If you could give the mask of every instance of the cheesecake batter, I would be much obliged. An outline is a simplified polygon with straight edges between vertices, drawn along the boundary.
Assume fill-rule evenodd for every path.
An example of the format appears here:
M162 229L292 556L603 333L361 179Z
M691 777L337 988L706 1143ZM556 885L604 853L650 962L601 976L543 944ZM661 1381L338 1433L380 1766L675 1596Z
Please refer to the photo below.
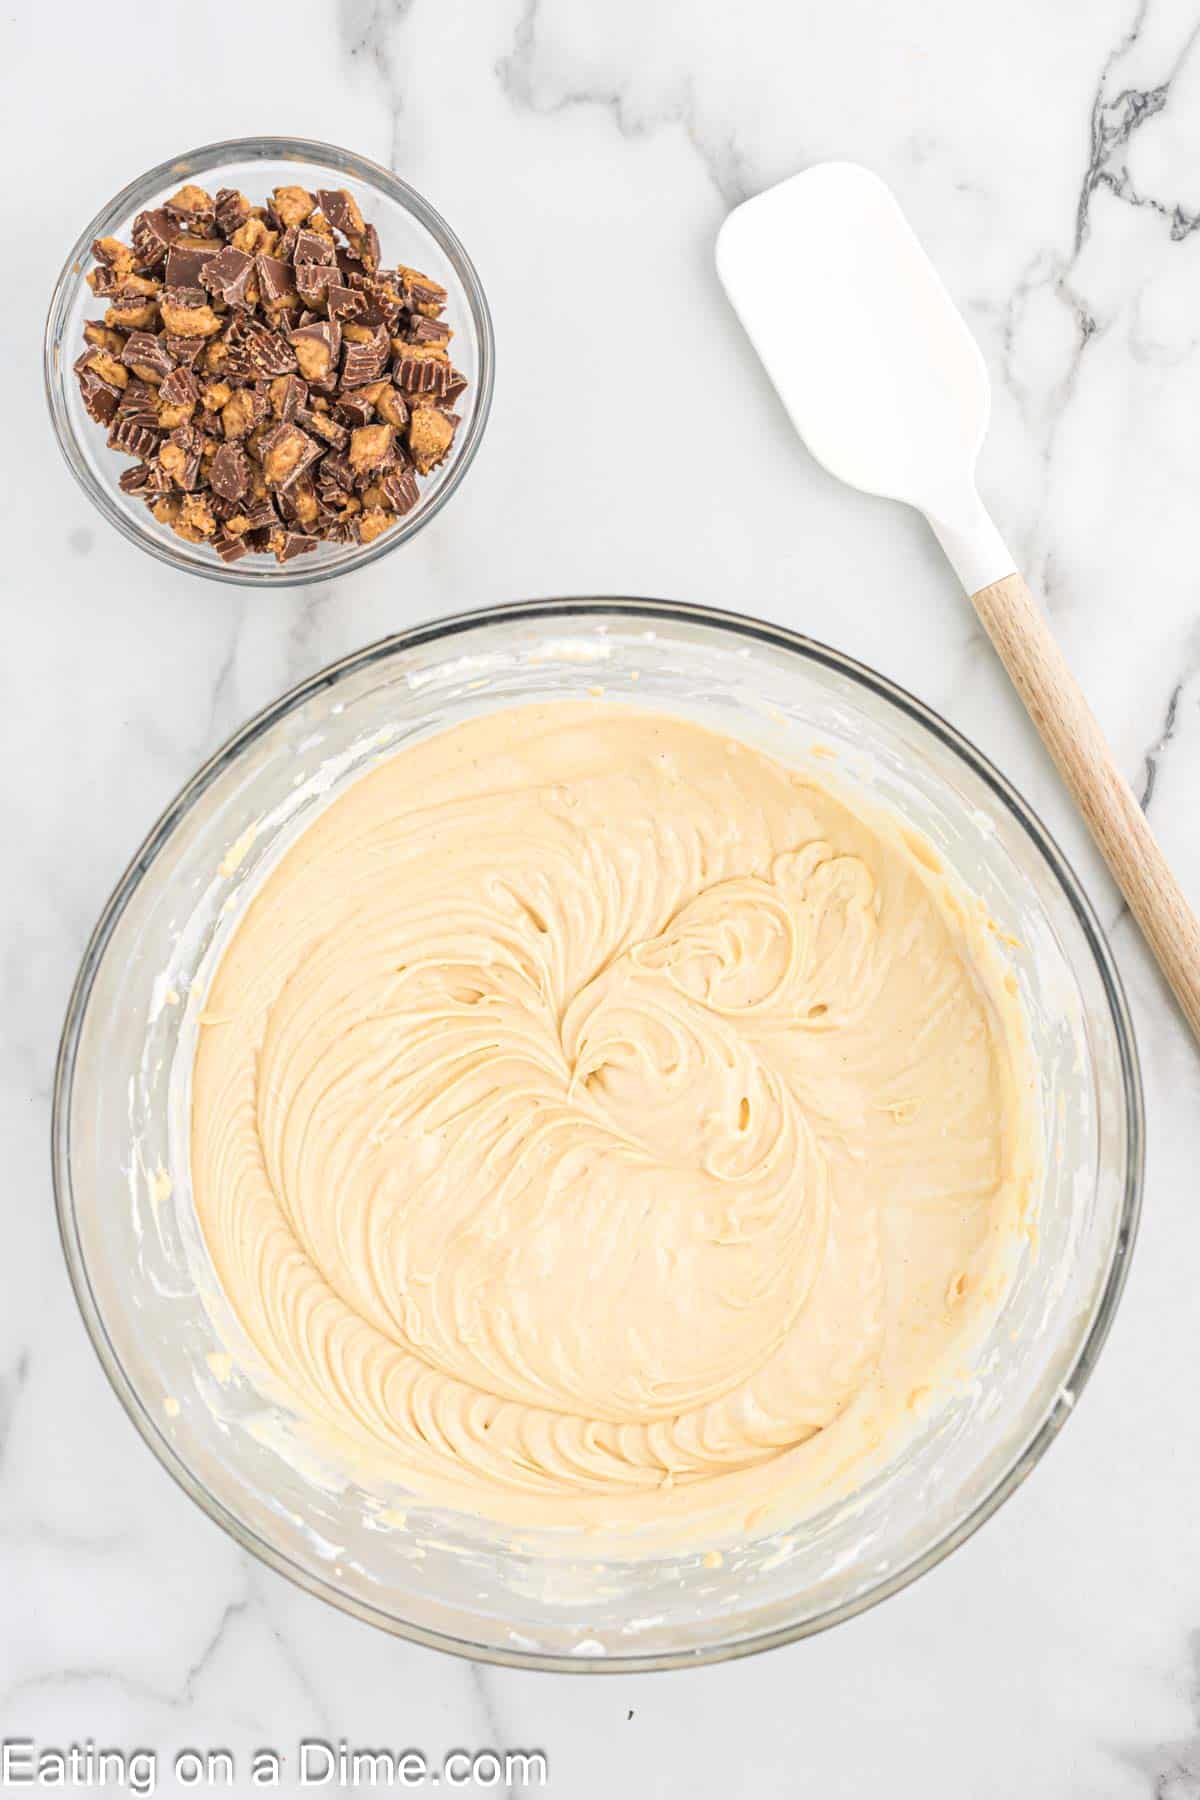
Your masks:
M975 910L954 895L927 846L897 823L857 816L823 787L739 743L670 716L571 702L494 713L406 749L346 790L299 839L254 897L224 956L207 1002L193 1076L192 1176L196 1207L219 1278L245 1332L304 1420L335 1433L416 1493L522 1525L693 1524L729 1508L751 1522L774 1500L791 1504L891 1442L997 1300L1030 1185L1029 1072L1021 1020Z

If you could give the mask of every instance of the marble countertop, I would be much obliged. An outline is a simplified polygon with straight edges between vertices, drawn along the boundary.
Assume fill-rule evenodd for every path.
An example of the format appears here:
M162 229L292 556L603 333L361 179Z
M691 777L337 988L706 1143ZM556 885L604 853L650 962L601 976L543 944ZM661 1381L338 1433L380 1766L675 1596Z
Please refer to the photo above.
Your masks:
M940 1796L1195 1800L1200 1794L1200 1308L1200 1059L938 551L917 517L841 489L806 458L726 308L712 272L712 239L728 206L816 158L851 156L887 177L981 340L996 394L981 483L1192 898L1200 904L1200 588L1195 525L1200 463L1200 58L1196 9L1180 0L1015 0L1001 9L918 0L817 5L595 0L297 0L207 12L134 0L112 16L63 0L7 10L0 43L10 81L3 376L7 462L2 1083L8 1221L0 1304L0 1737L154 1746L292 1747L304 1735L421 1747L540 1746L557 1796ZM177 1491L128 1427L89 1347L65 1278L53 1217L46 1143L52 1062L69 985L92 923L131 850L178 785L249 712L335 656L419 619L516 597L573 592L681 596L785 621L876 665L947 715L998 761L1074 857L1109 929L1135 1015L1147 1091L1149 1148L1144 1222L1126 1299L1079 1414L1029 1482L974 1540L907 1592L830 1635L744 1663L682 1674L590 1681L485 1670L385 1638L310 1599L242 1554ZM349 581L260 597L171 574L118 539L75 488L51 440L33 347L63 250L96 207L134 173L175 151L225 136L275 130L342 142L390 164L438 204L472 250L494 307L500 371L490 432L461 498L407 549Z

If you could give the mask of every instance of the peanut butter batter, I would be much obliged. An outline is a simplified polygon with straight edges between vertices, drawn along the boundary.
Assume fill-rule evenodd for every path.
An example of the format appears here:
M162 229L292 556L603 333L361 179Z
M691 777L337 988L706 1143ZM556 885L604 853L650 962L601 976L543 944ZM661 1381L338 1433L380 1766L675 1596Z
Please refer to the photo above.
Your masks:
M338 1433L416 1493L519 1524L616 1526L703 1520L728 1507L749 1521L886 1448L998 1300L1031 1175L1027 1053L1019 1016L974 909L955 895L924 842L884 820L860 818L814 781L693 723L618 707L566 703L494 713L402 751L332 803L265 881L231 940L208 998L193 1079L192 1179L199 1218L222 1285L248 1337L306 1421Z

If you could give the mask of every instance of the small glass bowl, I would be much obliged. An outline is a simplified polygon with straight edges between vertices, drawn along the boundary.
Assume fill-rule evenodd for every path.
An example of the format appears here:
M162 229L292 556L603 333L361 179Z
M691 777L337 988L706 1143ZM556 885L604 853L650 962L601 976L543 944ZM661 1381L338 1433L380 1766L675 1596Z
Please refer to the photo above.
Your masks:
M318 142L274 137L225 141L197 149L158 165L123 189L88 224L73 247L56 284L47 319L44 354L45 389L58 442L73 474L96 507L127 539L173 567L236 585L277 587L310 584L366 566L412 538L449 500L474 459L487 421L493 385L494 343L490 315L480 280L463 246L439 214L415 191L389 171L349 151ZM72 368L83 347L82 329L86 318L103 316L103 305L86 286L93 240L110 234L128 241L133 217L158 205L189 180L212 190L224 186L242 189L256 205L278 185L348 188L379 232L385 266L401 262L427 273L447 288L446 322L454 329L454 361L470 384L455 405L462 419L450 458L422 482L418 503L394 527L367 545L322 544L308 556L282 566L264 554L225 565L208 545L188 543L156 520L141 500L120 490L119 478L132 462L107 447L105 429L87 417Z

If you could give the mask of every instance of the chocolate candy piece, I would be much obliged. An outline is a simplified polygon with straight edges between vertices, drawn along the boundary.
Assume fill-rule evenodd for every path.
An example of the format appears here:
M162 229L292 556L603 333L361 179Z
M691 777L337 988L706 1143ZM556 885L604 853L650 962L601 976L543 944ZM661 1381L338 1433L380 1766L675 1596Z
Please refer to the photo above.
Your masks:
M316 537L293 531L286 531L274 546L276 559L279 564L284 564L317 548L320 540Z
M185 491L193 491L198 485L203 438L201 433L189 422L174 429L160 449L158 459L159 467L170 476L174 484Z
M408 450L420 474L426 474L441 463L449 451L453 438L457 420L435 407L421 405L413 409L408 429Z
M376 397L375 408L377 417L399 429L408 425L410 410L407 402L398 388L389 384L382 386Z
M159 390L137 378L131 378L127 384L118 406L118 418L133 420L157 427Z
M321 212L330 225L348 237L360 234L365 230L365 222L357 202L346 189L333 190L318 190L318 202Z
M311 438L294 423L281 421L262 441L262 472L269 487L281 488L298 479L321 454L322 446Z
M87 371L91 371L103 379L121 395L130 378L118 357L97 345L85 348L72 367L77 376Z
M189 183L180 188L173 196L164 203L164 209L171 219L188 227L205 224L213 220L215 211L213 199L207 192L196 185Z
M322 482L333 485L342 491L343 495L349 494L353 489L355 472L346 456L330 452L322 460L319 473Z
M158 301L160 297L158 285L153 279L134 275L120 278L120 284L114 289L107 291L106 296L110 302L105 315L106 324L124 329L149 329L155 322ZM101 270L105 275L113 272Z
M265 377L289 373L296 369L296 358L285 336L254 322L246 321L239 338L239 349L248 361L250 372Z
M372 304L370 312L377 316L371 322L384 322L392 332L397 330L405 303L402 288L386 275L352 272L347 279L350 287L364 295Z
M92 292L98 297L107 298L119 292L125 286L128 272L109 265L99 265L91 271L87 279Z
M223 187L216 192L214 212L216 226L226 238L230 237L250 215L251 209L249 200L237 190Z
M156 462L149 462L144 465L147 469L147 481L145 493L147 504L151 504L155 497L173 491L173 483L169 474L161 469Z
M352 249L339 245L335 251L338 268L346 285L349 285L349 277L353 274L364 274L368 272L362 260Z
M206 345L204 338L194 337L186 337L164 332L161 336L161 340L166 350L177 364L188 366L194 366L204 352Z
M157 430L133 417L117 418L113 424L107 438L108 447L128 455L144 459L153 455L161 439L161 434Z
M213 548L224 563L231 564L251 553L251 544L247 541L248 533L237 536L219 530L212 540Z
M389 424L377 423L357 428L352 432L349 453L350 465L357 479L386 465L394 440L394 430Z
M202 287L198 285L184 284L175 287L167 286L162 293L162 301L178 309L192 310L206 306L208 298Z
M309 191L299 185L280 185L272 191L268 210L283 228L299 227L308 219L314 208L314 197Z
M375 409L371 399L365 396L351 393L341 395L334 410L337 418L348 427L353 428L371 423Z
M446 289L419 271L401 267L396 273L401 277L405 303L410 311L435 318L444 308L448 297Z
M173 406L194 404L200 398L201 390L200 383L192 369L181 367L173 370L162 382L159 388L160 399L167 404Z
M131 233L140 269L155 270L163 265L168 250L180 233L180 228L163 208L140 212L134 220Z
M302 262L297 261L294 270L295 281L301 297L308 305L318 307L322 304L327 290L339 282L341 275L335 265Z
M199 285L205 265L218 254L219 246L215 244L210 246L189 245L185 247L177 242L168 249L165 266L165 280L168 287L190 288Z
M250 506L244 509L244 515L248 521L249 529L253 531L274 529L278 524L279 516L271 497L263 495Z
M209 304L207 294L199 285L164 288L160 302L161 317L164 327L176 335L206 338L213 336L221 329L221 321Z
M419 490L415 474L410 465L387 471L380 479L380 486L389 509L399 515L407 513L416 503L419 497Z
M280 421L291 421L306 404L308 399L308 386L297 374L276 378L282 384L277 393L272 385L272 407Z
M326 510L317 496L311 475L306 474L279 492L278 499L279 510L285 522L302 530L307 530L317 525Z
M135 370L146 381L161 380L172 372L175 367L175 361L161 335L144 331L133 331L127 338L120 354L120 360L128 367Z
M221 418L223 433L230 440L248 439L267 419L269 404L267 394L259 388L242 387L235 390L221 409Z
M91 248L91 255L99 262L107 266L121 265L127 269L131 267L133 262L133 255L131 249L114 236L94 239Z
M213 294L229 306L240 307L248 305L247 293L255 271L255 259L230 245L226 246L206 262L200 274L201 283Z
M300 409L295 415L297 423L311 434L319 438L326 444L338 450L344 450L349 442L350 433L348 428L329 414Z
M367 296L350 288L332 283L325 289L325 300L328 316L342 323L355 321L366 322Z
M432 357L422 358L400 356L394 372L394 381L404 394L411 398L426 396L436 398L443 398L448 391L452 370L447 362Z
M244 452L239 443L231 442L222 445L211 462L209 473L210 484L215 494L226 500L237 501L248 491L250 483L250 467Z
M296 282L288 262L279 257L260 253L256 259L259 288L264 304L279 305L296 296Z
M322 518L327 521L337 518L345 507L348 499L347 493L336 484L325 479L322 465L318 465L314 475L315 490L322 507Z
M325 535L329 541L337 543L352 543L358 541L355 517L348 514L344 514L333 519L326 528Z
M119 356L125 340L120 332L108 327L101 320L88 320L84 322L83 335L86 345L102 349Z
M335 248L332 240L312 231L301 228L296 231L293 259L296 264L330 265L336 266Z
M221 344L223 354L219 373L236 387L255 382L261 377L250 356L249 349L244 340L240 324L245 315L238 315L222 335Z
M358 387L377 380L385 369L391 350L389 335L383 326L377 326L367 340L354 339L346 341L343 351L342 384L343 389Z
M336 373L341 337L340 328L336 322L323 321L305 326L292 332L289 340L302 376L312 385L332 387Z
M84 408L95 422L108 425L116 415L121 391L118 387L106 381L94 368L75 366Z
M407 335L408 341L414 344L447 343L453 334L451 328L442 320L415 314L412 320Z

